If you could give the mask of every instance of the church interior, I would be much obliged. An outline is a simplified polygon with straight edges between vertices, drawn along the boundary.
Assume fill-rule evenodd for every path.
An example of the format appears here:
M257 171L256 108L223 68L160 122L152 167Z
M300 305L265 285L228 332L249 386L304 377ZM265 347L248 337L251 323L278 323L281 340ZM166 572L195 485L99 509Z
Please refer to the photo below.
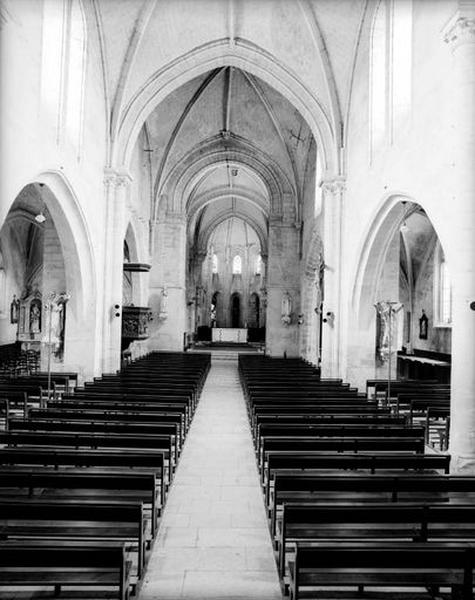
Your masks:
M0 0L0 598L184 600L473 599L475 587L475 0Z

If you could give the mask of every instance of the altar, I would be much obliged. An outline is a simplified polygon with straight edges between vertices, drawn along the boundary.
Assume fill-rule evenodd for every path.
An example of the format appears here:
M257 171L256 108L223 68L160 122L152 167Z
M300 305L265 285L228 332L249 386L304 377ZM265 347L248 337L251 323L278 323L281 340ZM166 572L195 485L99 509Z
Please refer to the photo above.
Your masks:
M212 342L218 342L241 343L247 343L247 335L248 331L247 328L212 328Z

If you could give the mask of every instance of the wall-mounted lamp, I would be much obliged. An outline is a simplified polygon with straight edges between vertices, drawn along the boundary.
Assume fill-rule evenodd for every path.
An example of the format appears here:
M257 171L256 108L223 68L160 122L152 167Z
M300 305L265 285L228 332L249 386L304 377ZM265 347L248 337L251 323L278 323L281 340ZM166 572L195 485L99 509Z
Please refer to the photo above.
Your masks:
M406 222L406 219L405 216L402 224L400 227L400 232L402 233L406 233L411 230L410 229ZM403 213L406 213L406 205L407 201L403 200L401 203L403 207Z
M41 224L45 222L46 221L46 217L43 212L43 210L41 210L34 218L37 223Z
M327 323L332 326L333 326L335 317L334 313L332 311L328 311L323 319L323 322Z

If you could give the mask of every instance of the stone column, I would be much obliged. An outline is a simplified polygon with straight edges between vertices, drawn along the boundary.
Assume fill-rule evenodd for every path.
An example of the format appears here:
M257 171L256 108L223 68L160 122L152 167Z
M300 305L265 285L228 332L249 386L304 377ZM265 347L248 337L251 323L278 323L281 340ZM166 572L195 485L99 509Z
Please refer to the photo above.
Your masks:
M106 168L105 175L105 212L104 235L103 286L103 326L102 373L112 373L120 369L121 349L121 333L123 270L123 246L125 231L125 218L126 204L131 178L126 172Z
M299 258L299 228L293 223L284 222L280 217L274 217L271 221L269 232L269 254L268 267L266 271L267 289L266 328L266 352L271 356L278 356L297 357L299 353L299 327L297 323L297 316L300 311ZM287 293L291 300L291 315L288 323L282 322L282 298Z
M150 275L150 298L149 305L153 314L153 320L150 327L151 335L148 343L150 350L183 351L184 335L187 329L186 312L186 218L185 214L168 211L157 223L155 229L155 236L154 253ZM164 290L166 290L167 310L163 311L163 304Z
M323 208L323 240L325 265L323 303L322 354L321 361L322 377L341 377L340 346L341 320L342 316L341 303L341 263L342 219L345 182L343 177L338 176L333 178L325 179L322 184Z
M475 132L473 126L475 122L475 3L459 0L460 9L444 30L444 40L451 49L453 56L453 105L452 110L454 137L454 155L452 173L453 197L445 199L453 206L450 215L451 224L450 229L452 234L446 255L452 278L453 308L452 333L451 416L450 447L452 471L475 473L475 311L469 307L475 300L475 174L474 168L475 150Z

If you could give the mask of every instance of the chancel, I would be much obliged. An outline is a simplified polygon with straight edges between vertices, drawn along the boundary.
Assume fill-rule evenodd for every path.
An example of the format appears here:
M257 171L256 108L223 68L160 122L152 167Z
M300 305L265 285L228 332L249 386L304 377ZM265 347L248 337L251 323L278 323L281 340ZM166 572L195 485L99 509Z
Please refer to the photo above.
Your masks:
M144 600L351 598L473 598L475 462L475 0L1 0L0 9L1 66L0 297L0 598L136 598Z

